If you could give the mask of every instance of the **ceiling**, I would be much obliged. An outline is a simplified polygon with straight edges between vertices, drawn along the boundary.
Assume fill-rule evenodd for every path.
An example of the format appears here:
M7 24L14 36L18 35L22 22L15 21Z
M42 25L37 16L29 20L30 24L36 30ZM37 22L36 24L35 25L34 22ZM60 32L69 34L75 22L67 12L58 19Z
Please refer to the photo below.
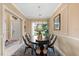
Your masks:
M21 11L22 11L22 12L26 17L30 19L35 18L50 18L53 13L55 9L58 5L58 3L15 3L16 7Z

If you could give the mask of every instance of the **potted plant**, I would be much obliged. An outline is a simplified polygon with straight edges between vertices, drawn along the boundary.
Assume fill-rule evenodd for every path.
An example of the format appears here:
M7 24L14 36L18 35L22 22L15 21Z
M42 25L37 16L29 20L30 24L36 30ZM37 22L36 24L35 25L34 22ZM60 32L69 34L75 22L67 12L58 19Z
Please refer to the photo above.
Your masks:
M37 36L38 40L42 40L42 29L41 25L38 24L36 27L35 31L36 31Z
M48 33L48 28L47 24L38 25L40 24L38 24L35 29L37 37L38 40L42 40L44 38L42 37L47 37Z

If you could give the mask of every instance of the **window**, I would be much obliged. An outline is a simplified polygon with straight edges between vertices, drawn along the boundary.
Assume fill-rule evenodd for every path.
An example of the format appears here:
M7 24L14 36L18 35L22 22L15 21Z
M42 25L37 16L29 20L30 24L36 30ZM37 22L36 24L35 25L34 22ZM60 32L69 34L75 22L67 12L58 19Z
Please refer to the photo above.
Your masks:
M48 26L47 22L33 22L32 25L32 33L33 39L36 39L33 41L37 40L37 37L39 33L40 30L41 33L43 38L46 38L44 37L48 35Z

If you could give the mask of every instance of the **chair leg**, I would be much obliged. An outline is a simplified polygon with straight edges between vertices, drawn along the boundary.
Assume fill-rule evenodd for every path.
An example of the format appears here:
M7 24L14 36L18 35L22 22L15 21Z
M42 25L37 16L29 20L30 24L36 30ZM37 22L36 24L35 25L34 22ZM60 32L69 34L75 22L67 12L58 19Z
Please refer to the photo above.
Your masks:
M53 49L53 50L54 56L55 54L54 45L52 49Z
M27 47L25 47L24 55L26 52Z
M33 49L31 49L31 53L33 56Z

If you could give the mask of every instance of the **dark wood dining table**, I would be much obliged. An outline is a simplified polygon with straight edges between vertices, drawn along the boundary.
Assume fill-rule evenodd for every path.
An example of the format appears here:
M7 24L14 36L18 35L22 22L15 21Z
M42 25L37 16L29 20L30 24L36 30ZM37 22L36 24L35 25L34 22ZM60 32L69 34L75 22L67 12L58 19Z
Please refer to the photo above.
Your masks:
M35 41L42 45L50 43L49 42L49 40L37 40Z

